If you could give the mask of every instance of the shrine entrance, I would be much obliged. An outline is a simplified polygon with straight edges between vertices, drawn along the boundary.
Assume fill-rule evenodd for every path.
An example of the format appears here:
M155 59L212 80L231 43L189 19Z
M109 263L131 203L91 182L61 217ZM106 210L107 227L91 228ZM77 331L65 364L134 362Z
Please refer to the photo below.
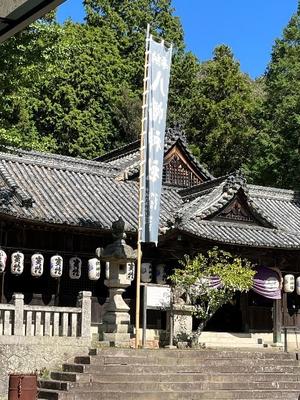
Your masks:
M242 312L240 306L240 300L241 294L237 293L232 301L228 303L223 305L208 322L205 328L206 331L210 331L223 332L223 331L230 332L244 332Z

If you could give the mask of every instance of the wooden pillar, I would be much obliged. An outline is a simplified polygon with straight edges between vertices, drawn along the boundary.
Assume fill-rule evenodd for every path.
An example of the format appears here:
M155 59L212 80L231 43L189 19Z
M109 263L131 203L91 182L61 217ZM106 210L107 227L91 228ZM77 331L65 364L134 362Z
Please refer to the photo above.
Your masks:
M249 331L249 312L248 297L248 293L241 293L240 300L240 309L242 317L242 327L244 332L248 333Z
M282 299L278 299L273 301L273 342L274 344L282 342L281 338L282 320Z

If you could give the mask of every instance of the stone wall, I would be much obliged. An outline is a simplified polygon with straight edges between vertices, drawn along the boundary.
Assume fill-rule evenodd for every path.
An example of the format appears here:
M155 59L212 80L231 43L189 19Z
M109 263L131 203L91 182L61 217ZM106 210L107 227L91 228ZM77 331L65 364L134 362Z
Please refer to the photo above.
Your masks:
M13 336L0 336L0 400L7 399L8 387L8 375L11 373L33 373L35 372L47 374L48 370L57 368L61 370L61 363L73 360L74 356L83 355L87 355L91 344L89 339L85 338L55 337L35 337Z

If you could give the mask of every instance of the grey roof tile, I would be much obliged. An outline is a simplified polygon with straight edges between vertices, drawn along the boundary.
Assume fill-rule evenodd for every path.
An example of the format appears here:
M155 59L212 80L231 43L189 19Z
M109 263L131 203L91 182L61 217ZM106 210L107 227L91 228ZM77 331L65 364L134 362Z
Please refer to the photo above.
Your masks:
M300 233L296 235L294 233L273 229L243 224L226 222L208 221L201 220L195 221L190 220L189 222L179 227L181 231L209 240L221 243L232 244L237 244L249 246L268 248L299 249L300 247Z
M110 229L112 222L122 216L126 223L128 230L137 230L137 212L138 184L133 181L117 181L115 171L100 162L80 160L65 157L55 156L53 161L50 155L35 152L33 158L31 152L22 151L22 155L4 153L0 154L0 213L11 215L24 219L51 223L90 227L100 227L104 229ZM171 212L175 206L183 202L175 189L163 190L162 199L168 205L163 205L161 218L164 223L171 218ZM20 201L17 190L29 194L32 200L32 204L26 207Z

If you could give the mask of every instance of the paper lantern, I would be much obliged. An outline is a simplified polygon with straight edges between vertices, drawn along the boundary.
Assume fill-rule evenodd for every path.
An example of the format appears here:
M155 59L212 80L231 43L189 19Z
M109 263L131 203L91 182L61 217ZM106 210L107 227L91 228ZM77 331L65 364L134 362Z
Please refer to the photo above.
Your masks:
M59 278L62 276L63 268L63 258L59 255L55 255L51 257L50 262L50 273L51 277L55 278Z
M109 277L109 266L110 266L109 262L106 262L105 265L105 277L108 281Z
M164 264L158 264L156 267L156 283L159 284L166 284L167 278L166 269L166 265Z
M15 275L20 275L23 273L24 267L24 254L18 251L16 252L14 252L11 256L11 273Z
M152 280L152 264L148 262L149 263L142 263L141 268L141 278L142 282L146 283L150 283Z
M0 250L0 273L3 273L4 272L6 267L7 255L4 250Z
M133 262L129 262L131 263L127 263L126 268L126 275L127 279L131 280L132 281L134 280L135 276L135 263Z
M296 291L297 295L300 295L300 276L298 276L296 280Z
M31 256L31 275L35 277L38 277L42 276L44 268L44 258L42 254L36 253Z
M279 289L280 288L280 284L279 279L274 276L275 277L270 277L265 280L264 285L265 289L269 291L275 291Z
M101 267L100 260L96 258L93 258L88 260L88 276L90 280L99 280L101 273Z
M80 279L81 275L82 261L79 257L71 257L69 261L69 275L70 279Z
M292 293L294 291L295 287L295 279L294 275L290 274L288 274L284 276L284 291L288 293Z

